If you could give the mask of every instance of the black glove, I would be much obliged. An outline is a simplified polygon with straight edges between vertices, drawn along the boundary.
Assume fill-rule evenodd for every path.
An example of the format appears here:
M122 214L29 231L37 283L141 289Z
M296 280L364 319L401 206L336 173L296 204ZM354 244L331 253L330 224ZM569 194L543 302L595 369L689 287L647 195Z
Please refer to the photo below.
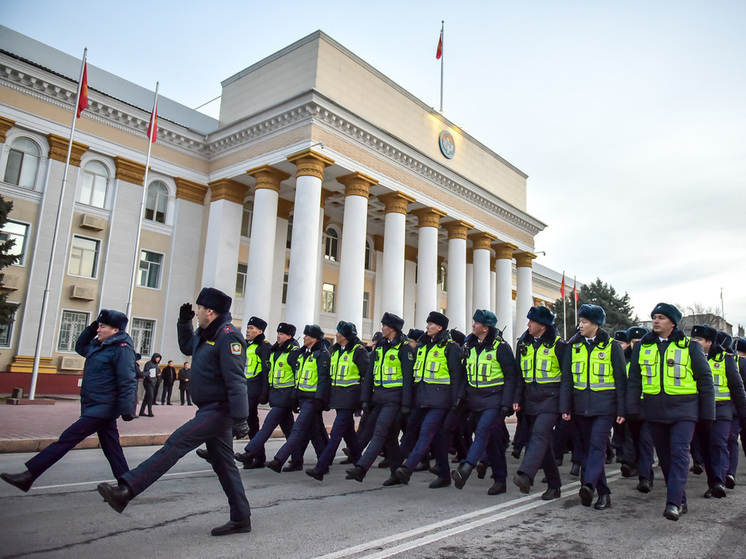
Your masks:
M98 321L95 320L86 328L91 331L95 334L97 331L99 325Z
M263 397L259 400L259 404L262 405L267 405L269 401L268 397Z
M462 400L459 398L457 398L451 407L451 411L454 412L456 412Z
M370 412L370 406L368 402L363 402L361 406L362 411L367 414L368 413Z
M503 418L507 417L511 415L512 415L512 410L510 407L506 406L501 406L500 409L500 413Z
M402 406L401 409L401 413L406 416L407 415L409 415L411 411L411 408L408 406Z
M242 439L248 436L249 432L248 424L246 418L241 420L234 420L234 424L232 430L233 434L236 439Z
M125 414L121 416L122 420L128 422L134 420L135 418L133 414Z
M185 303L181 305L179 313L179 319L182 321L189 321L193 319L195 315L194 311L193 311L191 303Z
M323 400L315 398L314 401L314 410L318 412L324 410L326 406L325 402Z
M300 404L298 400L296 399L295 398L292 402L292 411L295 413L299 413L300 411Z

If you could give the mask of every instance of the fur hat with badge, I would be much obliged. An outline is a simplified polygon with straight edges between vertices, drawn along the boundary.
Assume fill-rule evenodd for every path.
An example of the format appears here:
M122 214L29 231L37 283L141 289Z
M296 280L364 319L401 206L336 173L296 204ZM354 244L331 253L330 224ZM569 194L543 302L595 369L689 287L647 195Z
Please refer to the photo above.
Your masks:
M674 323L675 327L681 322L682 316L681 312L673 305L666 303L662 302L657 304L651 313L651 318L653 318L655 314L660 314L665 316Z
M589 304L583 304L578 310L578 319L583 318L599 326L599 327L603 325L605 321L606 314L603 308L597 305Z
M284 322L278 323L277 333L281 333L287 335L291 337L295 337L296 332L296 328L294 325Z
M694 325L691 330L691 338L701 338L710 342L715 343L717 340L718 335L718 331L713 327L709 325L705 324L701 324L697 325Z
M260 318L253 315L249 320L247 326L253 326L261 331L265 331L267 327L267 322Z
M196 303L201 306L214 311L219 314L223 314L229 312L232 302L232 298L218 289L211 287L204 287L201 291L197 298Z
M404 324L404 320L400 317L392 313L386 312L382 315L381 323L399 332L401 332Z

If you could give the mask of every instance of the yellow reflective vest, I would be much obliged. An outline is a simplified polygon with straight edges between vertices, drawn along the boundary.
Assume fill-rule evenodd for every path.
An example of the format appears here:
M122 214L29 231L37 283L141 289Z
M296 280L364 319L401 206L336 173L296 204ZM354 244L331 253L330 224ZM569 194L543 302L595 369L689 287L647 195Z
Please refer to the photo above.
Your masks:
M422 345L418 350L414 368L414 382L417 383L422 381L431 384L441 384L445 385L450 384L450 375L446 355L446 351L449 341L443 343L439 343L433 346Z
M331 385L341 387L352 386L361 383L361 375L359 369L353 360L353 355L357 348L362 347L361 344L357 344L348 351L344 351L339 349L334 352L331 357L330 367Z
M575 390L584 390L589 388L593 391L613 390L615 387L611 357L612 341L595 345L589 354L587 345L581 341L572 345L572 359L571 368L573 376L573 382Z
M638 362L640 367L643 394L657 395L662 392L669 395L686 395L697 394L697 386L693 374L689 350L690 338L686 337L682 340L671 342L668 346L664 355L660 355L657 343L641 345Z
M467 381L469 385L478 388L483 388L499 386L504 384L505 380L501 366L497 359L497 351L501 341L496 339L493 342L491 349L484 349L481 353L477 353L476 348L470 348L466 360L466 365Z
M289 351L274 353L270 359L272 365L272 369L269 378L269 385L277 389L294 387L296 382L294 370L288 362ZM290 348L291 350L296 348Z
M257 354L257 350L261 345L258 343L250 343L247 347L246 351L247 361L247 365L245 375L247 379L255 378L261 371L262 365L260 357Z
M540 384L557 383L561 382L561 368L556 352L556 345L560 338L558 335L551 346L547 348L546 344L542 344L537 348L532 344L525 344L526 351L521 353L520 361L523 378L526 383L535 382Z
M726 372L725 358L726 354L725 352L721 352L711 359L708 359L712 374L715 397L715 401L730 401L731 399Z
M315 392L318 385L318 363L314 353L306 354L305 353L298 359L298 368L299 372L296 385L299 390L306 392Z
M386 388L398 388L403 387L403 376L402 365L398 354L402 344L401 342L394 346L387 347L385 352L383 347L376 348L376 359L373 371L374 375L373 378L374 386Z

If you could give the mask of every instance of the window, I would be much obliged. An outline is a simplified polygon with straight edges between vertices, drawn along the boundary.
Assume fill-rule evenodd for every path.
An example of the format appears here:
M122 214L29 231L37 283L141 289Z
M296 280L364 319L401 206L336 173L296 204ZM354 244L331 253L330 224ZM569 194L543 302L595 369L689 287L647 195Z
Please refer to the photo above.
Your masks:
M165 184L159 181L149 184L146 201L145 219L160 223L165 223L166 219L166 214L168 199L168 190Z
M248 266L247 264L239 263L238 265L237 272L235 292L235 297L244 297L245 295L247 275Z
M142 287L160 289L160 281L163 262L163 255L161 254L145 250L141 250L137 280L137 286Z
M143 319L133 318L130 328L130 335L134 343L134 347L136 352L144 356L148 356L152 355L153 341L153 337L155 325L155 321Z
M444 265L440 265L438 272L438 283L442 291L447 291L447 269Z
M240 234L244 237L250 237L253 214L253 202L251 201L244 202L243 209L241 227Z
M95 278L97 268L99 244L98 240L81 237L74 235L73 238L68 270L68 274L76 276Z
M89 318L89 313L72 311L63 311L61 321L58 344L57 350L61 352L71 352L75 351L75 345L80 334L84 331L88 324Z
M289 278L288 274L284 274L282 290L282 304L286 304L287 300L288 286L288 278Z
M15 312L14 312L9 324L0 324L0 347L10 347L12 338L12 331L13 323L15 319Z
M362 319L370 319L370 306L371 292L364 292L363 297L363 302Z
M0 242L15 240L15 244L5 254L21 256L16 263L18 265L23 265L25 259L26 247L28 236L28 225L21 223L8 220L0 233Z
M364 266L365 270L372 270L371 253L370 241L366 241L365 248L365 259Z
M336 285L331 284L327 283L323 283L322 290L322 312L335 313Z
M97 161L91 161L85 167L78 202L88 205L103 208L105 204L107 188L109 177L109 171L103 164Z
M287 236L286 243L286 248L289 249L291 248L292 238L293 220L293 216L291 215L288 220Z
M325 236L325 247L324 258L331 261L337 261L338 257L338 235L335 229L331 228L327 228Z
M34 189L40 158L40 150L36 143L26 138L20 138L13 141L10 148L5 172L4 181L11 184L30 189Z

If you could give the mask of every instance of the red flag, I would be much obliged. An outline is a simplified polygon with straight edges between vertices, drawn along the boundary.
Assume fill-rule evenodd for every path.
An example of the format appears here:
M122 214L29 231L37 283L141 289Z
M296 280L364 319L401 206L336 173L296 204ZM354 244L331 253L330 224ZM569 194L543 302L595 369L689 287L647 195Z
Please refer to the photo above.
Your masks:
M560 290L561 296L561 298L565 299L565 286L566 286L565 282L565 278L564 271L563 273Z
M578 302L579 298L578 293L576 287L576 282L574 278L573 294L575 302Z
M149 124L147 133L152 143L156 143L157 133L157 100L156 100Z
M440 59L442 57L443 49L443 35L442 30L439 37L439 40L436 53L436 59Z
M84 66L83 74L77 108L77 118L79 118L83 110L87 108L89 103L88 96L87 73L87 62Z

